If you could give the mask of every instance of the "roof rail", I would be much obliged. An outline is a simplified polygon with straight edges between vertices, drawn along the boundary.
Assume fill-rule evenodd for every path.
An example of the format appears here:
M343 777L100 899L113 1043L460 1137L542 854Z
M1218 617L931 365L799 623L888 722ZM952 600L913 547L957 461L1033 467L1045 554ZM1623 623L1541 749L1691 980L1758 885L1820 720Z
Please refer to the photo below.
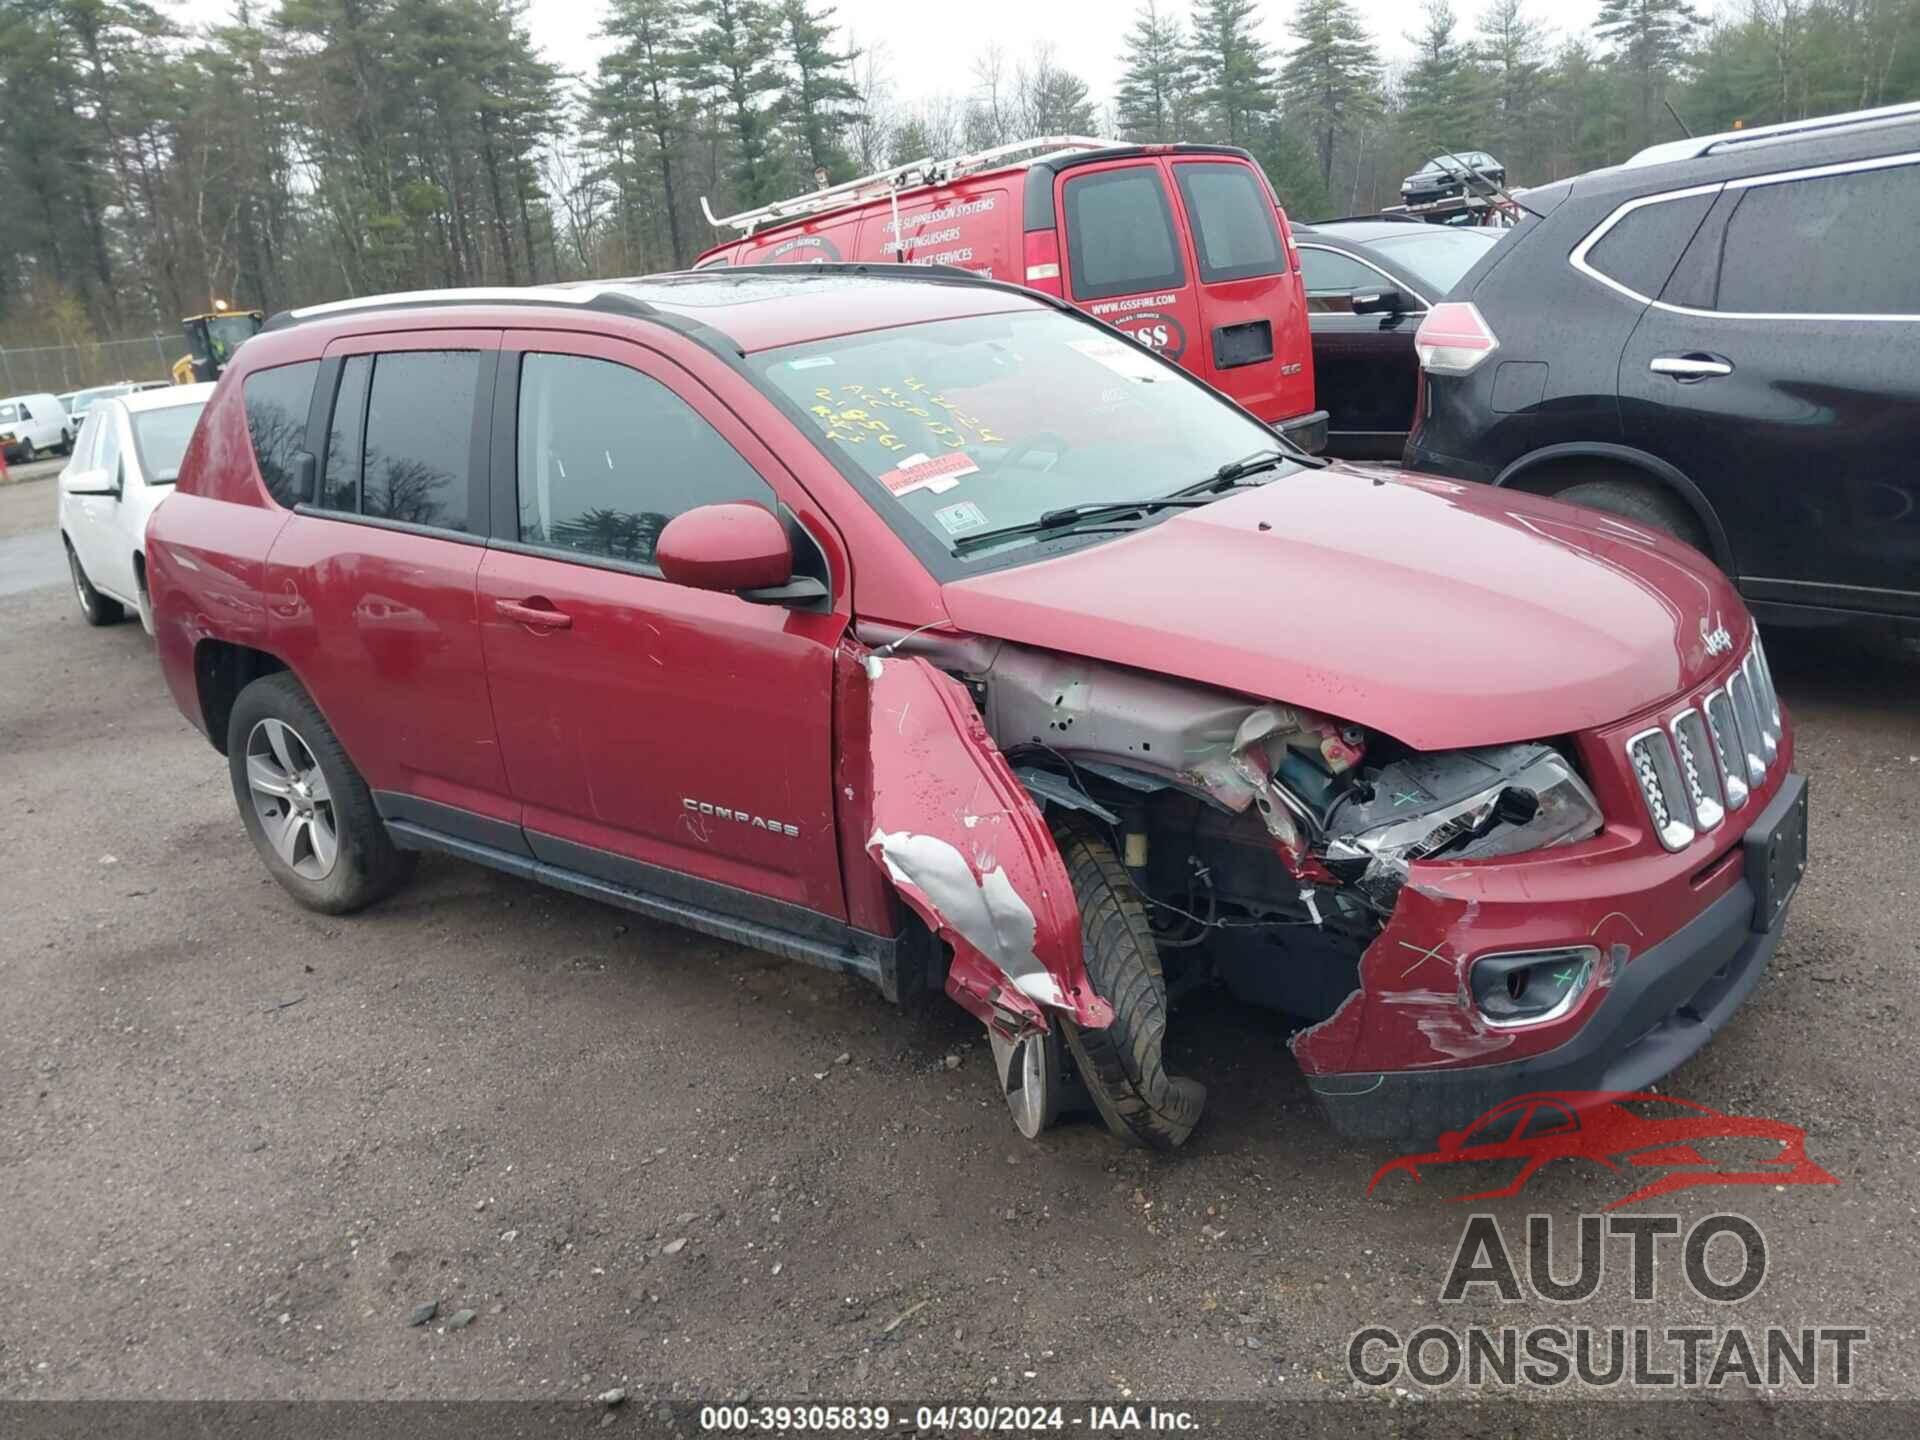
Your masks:
M1777 123L1666 142L1642 150L1623 162L1623 169L1729 153L1749 145L1770 144L1912 119L1920 119L1920 102L1905 103Z
M788 199L718 218L704 195L700 203L707 221L717 229L735 229L749 236L763 225L821 213L895 195L902 189L944 183L971 173L1038 162L1063 155L1108 148L1123 142L1095 137L1064 135L1018 141L976 152L940 159L929 156Z

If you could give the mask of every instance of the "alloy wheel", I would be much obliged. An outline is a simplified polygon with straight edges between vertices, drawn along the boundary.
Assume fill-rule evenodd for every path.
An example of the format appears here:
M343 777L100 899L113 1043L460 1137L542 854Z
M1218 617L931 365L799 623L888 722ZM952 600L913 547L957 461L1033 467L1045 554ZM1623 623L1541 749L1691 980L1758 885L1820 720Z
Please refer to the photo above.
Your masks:
M325 880L337 862L339 845L337 815L327 782L312 749L289 724L269 717L258 722L249 734L244 761L251 799L266 838L280 859L296 874L307 880Z

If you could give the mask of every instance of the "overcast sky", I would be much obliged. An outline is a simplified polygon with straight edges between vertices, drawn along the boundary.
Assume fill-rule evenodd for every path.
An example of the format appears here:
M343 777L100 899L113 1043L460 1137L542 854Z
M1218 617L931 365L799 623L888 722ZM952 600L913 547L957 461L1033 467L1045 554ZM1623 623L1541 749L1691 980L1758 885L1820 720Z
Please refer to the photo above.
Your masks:
M916 95L970 91L972 61L989 43L998 43L1014 62L1040 44L1050 44L1056 61L1086 79L1097 102L1110 102L1118 79L1120 45L1137 7L1133 0L968 0L935 6L920 0L838 0L835 19L863 46L880 51L897 100L910 105ZM548 59L578 73L589 70L603 45L594 37L603 7L597 0L533 0L528 13L534 40ZM1388 62L1404 61L1412 51L1404 36L1419 25L1422 0L1362 0L1361 8ZM1530 13L1558 33L1590 26L1600 0L1531 0ZM221 20L234 13L235 0L174 0L168 7L189 25ZM1292 43L1286 24L1295 9L1292 0L1265 0L1265 37L1281 52ZM1473 29L1487 0L1452 0L1464 34ZM1184 14L1182 0L1171 0L1168 10ZM253 0L256 14L268 6Z

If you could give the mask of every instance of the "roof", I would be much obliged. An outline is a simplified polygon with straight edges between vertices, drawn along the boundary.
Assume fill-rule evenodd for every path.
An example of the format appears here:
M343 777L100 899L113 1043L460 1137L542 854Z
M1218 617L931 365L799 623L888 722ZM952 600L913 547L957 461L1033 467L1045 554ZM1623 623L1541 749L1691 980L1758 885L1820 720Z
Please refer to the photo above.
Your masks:
M1789 140L1920 119L1920 101L1789 121L1666 142L1643 149L1622 163L1628 169L1782 143Z
M112 397L134 414L186 405L192 403L204 403L216 388L213 381L182 386L171 386L134 391L119 397Z
M547 310L577 318L589 315L652 320L747 353L840 334L1009 309L1055 307L1063 304L1021 288L946 267L872 264L713 267L700 271L518 288L497 287L406 292L334 302L275 315L266 334L310 322L405 309Z
M1294 229L1296 240L1307 244L1316 238L1366 245L1378 241L1400 241L1430 233L1483 235L1490 244L1506 232L1489 227L1434 227L1415 221L1411 227L1406 221L1342 221Z

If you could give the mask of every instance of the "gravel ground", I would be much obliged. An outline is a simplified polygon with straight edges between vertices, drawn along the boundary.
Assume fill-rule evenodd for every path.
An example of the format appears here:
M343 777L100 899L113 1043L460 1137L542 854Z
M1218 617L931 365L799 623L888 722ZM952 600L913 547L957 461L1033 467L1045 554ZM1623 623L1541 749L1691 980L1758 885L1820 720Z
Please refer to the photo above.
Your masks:
M1813 794L1815 857L1771 975L1738 1019L1671 1086L1703 1104L1799 1123L1839 1187L1691 1192L1664 1203L1688 1220L1732 1208L1764 1229L1771 1262L1762 1290L1731 1312L1690 1298L1666 1266L1656 1306L1634 1304L1620 1263L1577 1313L1534 1300L1441 1307L1438 1294L1466 1217L1431 1192L1365 1193L1385 1153L1337 1141L1318 1119L1273 1018L1202 996L1176 1015L1175 1062L1211 1089L1207 1121L1175 1157L1124 1150L1091 1123L1069 1122L1030 1146L1010 1128L975 1024L946 1004L908 1018L858 983L694 936L452 861L428 858L414 887L365 916L337 921L297 910L256 861L235 814L224 765L174 709L138 626L87 631L64 587L0 597L0 1374L1 1397L569 1397L607 1390L707 1400L1070 1397L1302 1398L1354 1394L1344 1356L1355 1329L1428 1323L1865 1324L1873 1330L1857 1393L1920 1398L1915 1347L1920 1030L1910 1018L1920 919L1920 653L1889 642L1772 637ZM1529 1210L1569 1218L1624 1193L1602 1172L1569 1170L1492 1209L1516 1243ZM17 555L49 548L50 484L0 490L0 581Z

